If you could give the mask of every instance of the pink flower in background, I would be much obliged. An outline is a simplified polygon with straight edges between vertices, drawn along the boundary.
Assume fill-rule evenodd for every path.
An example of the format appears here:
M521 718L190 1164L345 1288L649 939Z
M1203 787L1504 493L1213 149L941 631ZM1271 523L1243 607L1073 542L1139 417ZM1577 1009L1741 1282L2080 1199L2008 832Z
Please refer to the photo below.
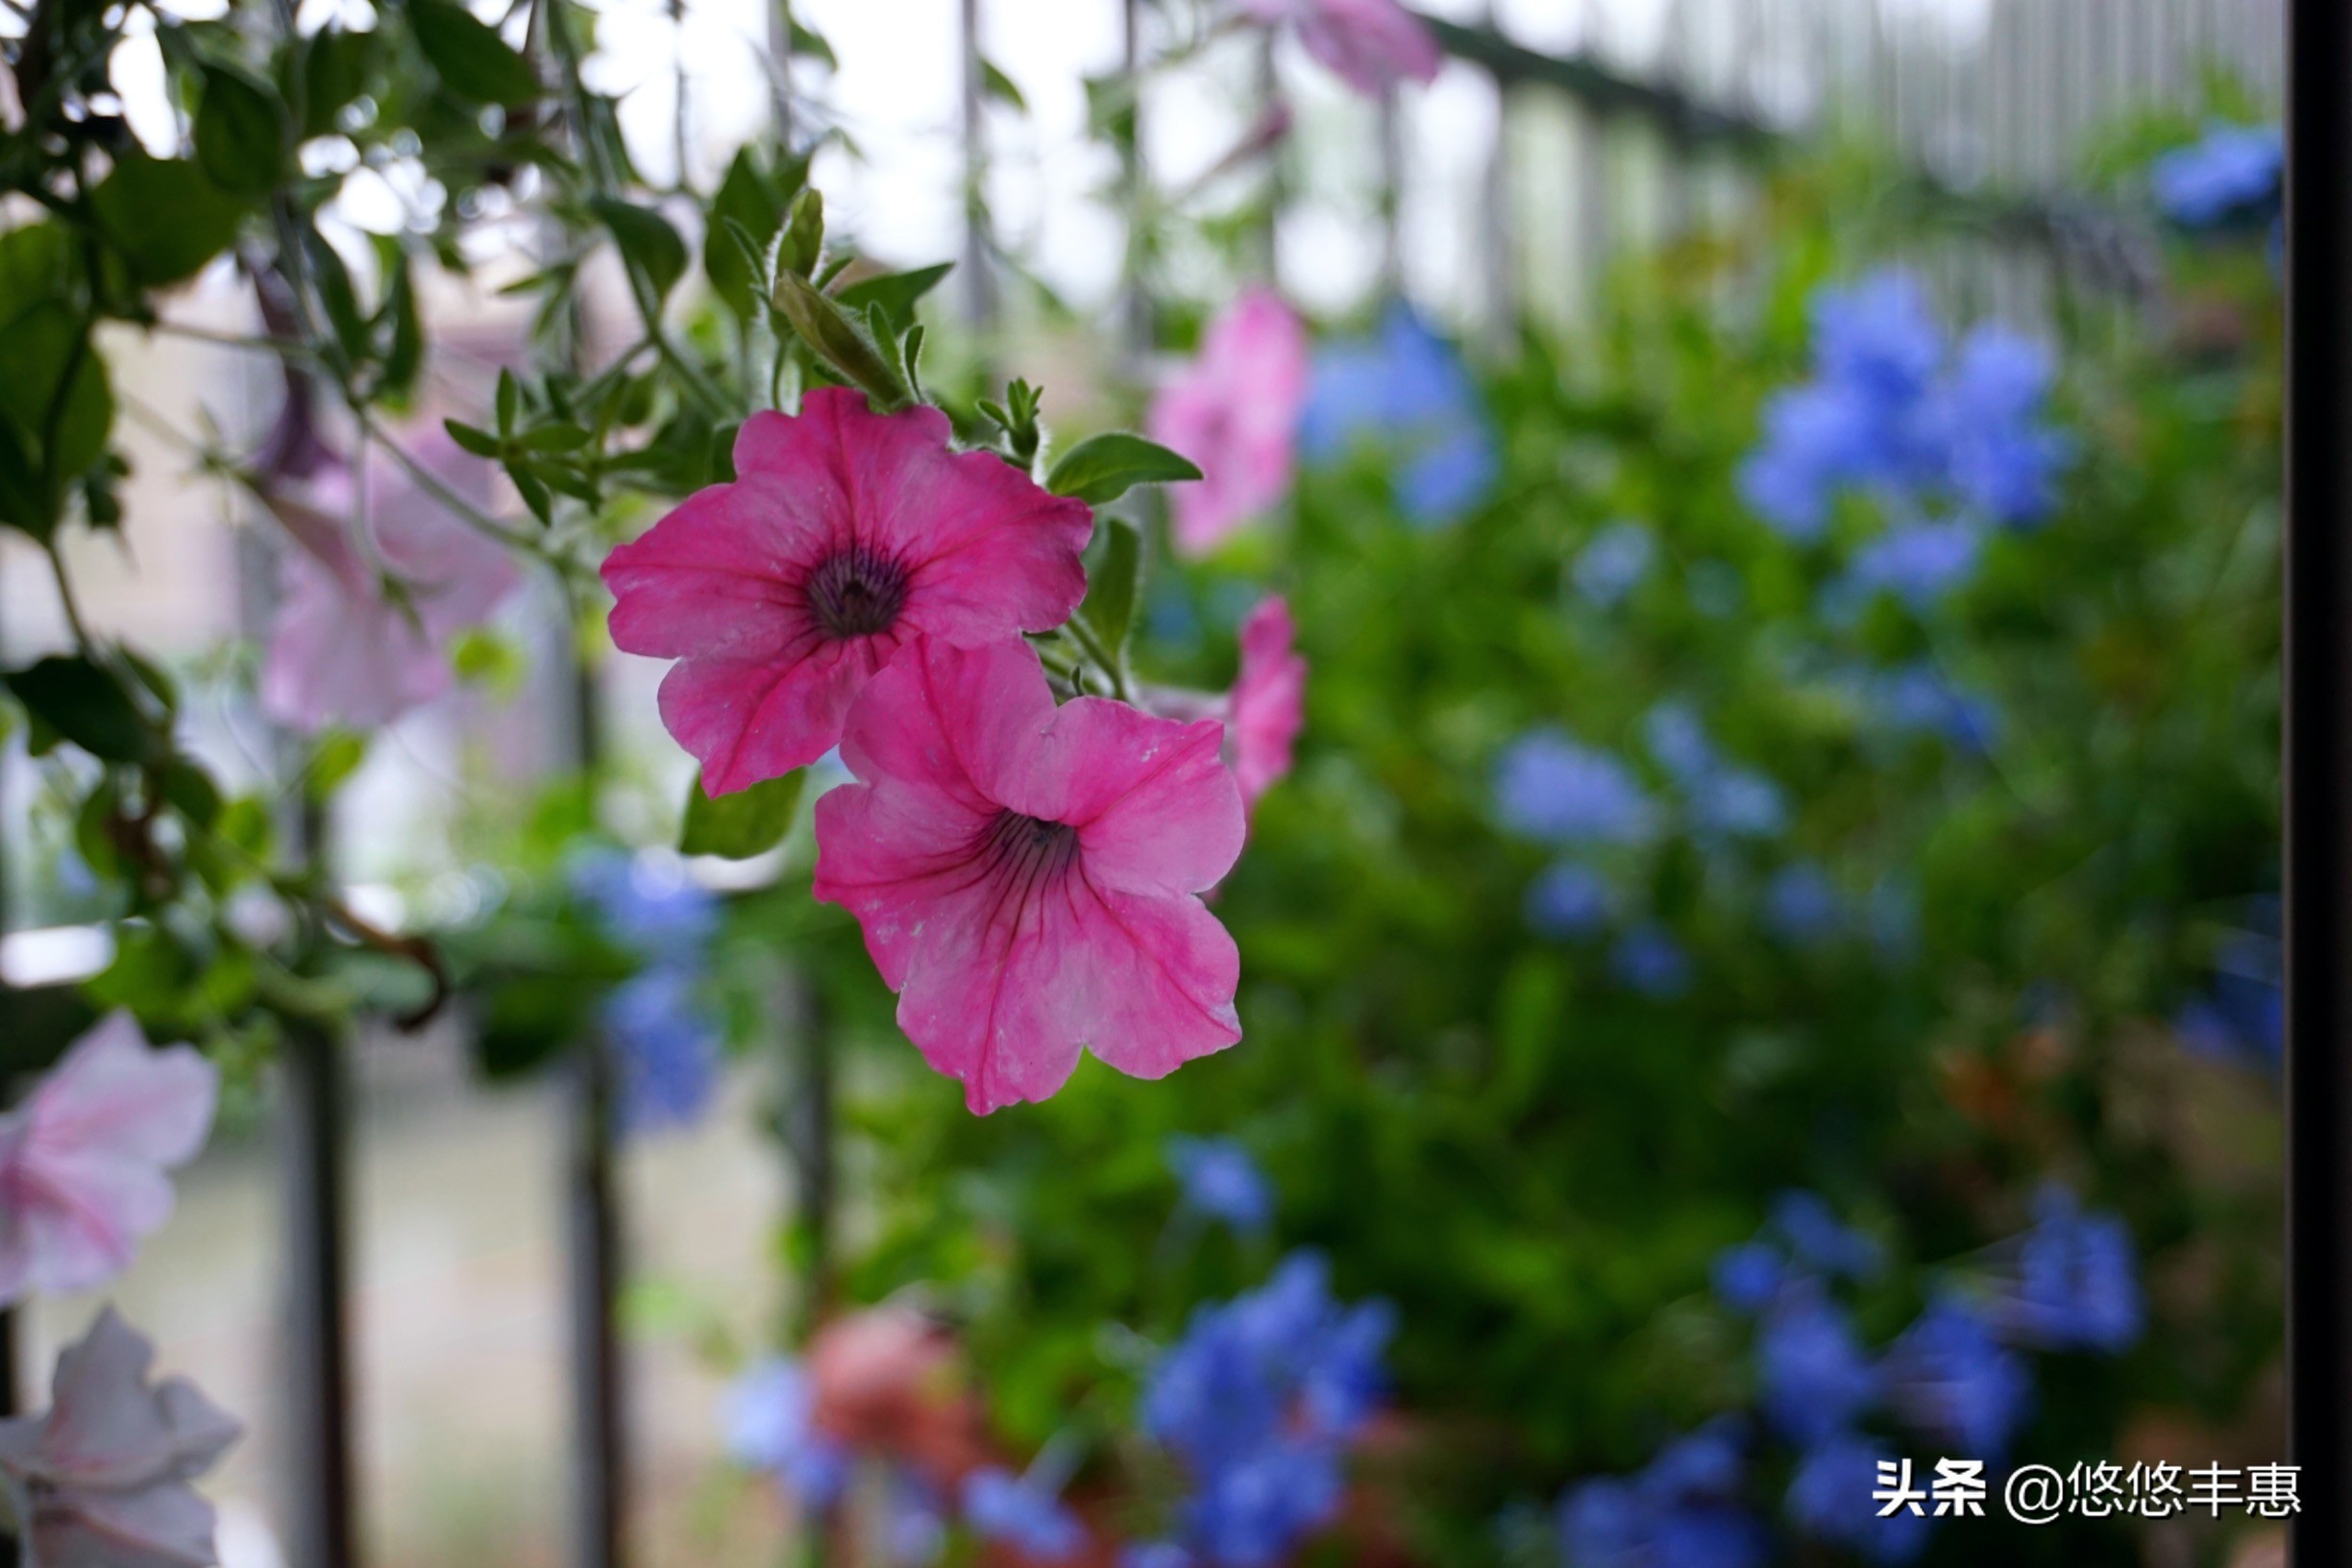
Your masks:
M1266 26L1294 25L1308 53L1363 95L1378 97L1408 81L1428 84L1437 75L1443 59L1438 44L1427 27L1394 0L1239 0L1244 11Z
M1237 789L1218 758L1219 725L1179 723L1103 698L1081 698L1056 708L1035 651L1016 642L968 650L928 640L873 679L849 720L842 754L858 781L818 801L816 896L852 911L885 982L899 993L898 1023L935 1069L962 1081L974 1113L1052 1095L1074 1070L1082 1046L1123 1073L1151 1079L1237 1041L1237 948L1196 895L1216 883L1237 858L1245 829Z
M968 649L1061 625L1084 596L1082 554L1092 526L1085 503L1052 496L992 453L953 451L947 416L930 405L880 416L854 391L824 387L809 393L799 417L759 412L744 425L734 452L738 481L702 490L604 562L603 578L616 597L611 634L625 651L680 660L660 687L661 715L674 739L701 761L706 791L724 795L813 762L838 742L853 698L918 634Z
M1225 748L1245 806L1251 806L1291 770L1294 742L1303 726L1307 661L1294 650L1294 626L1285 600L1271 595L1260 602L1245 619L1239 631L1240 664L1231 698Z
M1253 608L1239 629L1240 662L1235 684L1229 693L1217 694L1176 688L1145 687L1138 700L1150 713L1185 723L1213 719L1224 726L1220 757L1234 774L1246 811L1291 769L1293 745L1303 725L1307 662L1293 650L1294 625L1284 600L1270 595Z
M108 1306L83 1339L61 1353L49 1411L0 1422L0 1478L5 1478L34 1568L202 1568L215 1562L213 1509L188 1485L241 1434L238 1425L183 1378L148 1384L153 1347Z
M1152 438L1195 462L1204 478L1177 489L1170 496L1174 546L1183 553L1198 555L1213 549L1283 496L1291 478L1297 423L1309 381L1308 349L1304 329L1293 311L1271 289L1253 285L1225 308L1209 327L1198 357L1170 380L1154 400L1146 422Z
M218 1069L190 1046L151 1050L131 1014L116 1011L81 1038L41 1080L24 1104L0 1118L0 1306L33 1293L87 1289L109 1280L130 1262L138 1241L169 1218L175 1196L165 1172L193 1159L208 1136L217 1097Z
M362 502L350 468L338 468L299 497L272 498L271 508L300 549L286 553L281 573L282 599L267 645L260 692L263 708L274 720L306 732L335 724L376 729L448 690L453 680L446 649L456 633L482 623L518 581L517 570L503 549L453 515L390 460L372 451L367 462L366 540L355 525ZM412 455L468 502L488 507L493 473L486 462L462 452L443 433L419 437Z

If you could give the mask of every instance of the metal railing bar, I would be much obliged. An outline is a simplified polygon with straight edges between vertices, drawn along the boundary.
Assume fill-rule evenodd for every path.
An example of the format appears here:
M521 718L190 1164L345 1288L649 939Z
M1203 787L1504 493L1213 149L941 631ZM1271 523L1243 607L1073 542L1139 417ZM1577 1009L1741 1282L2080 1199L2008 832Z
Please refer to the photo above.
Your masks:
M282 1175L286 1272L285 1351L288 1435L286 1447L288 1557L297 1568L352 1568L356 1562L352 1430L352 1362L348 1317L347 1204L349 1185L345 1070L341 1042L323 1030L300 1025L289 1029L281 1057Z
M620 1213L615 1192L613 1065L601 1040L590 1040L572 1054L568 1104L571 1130L565 1175L567 1296L570 1306L570 1377L572 1410L574 1562L580 1568L618 1568L626 1558L625 1536L627 1495L624 1376L615 1313L621 1283Z

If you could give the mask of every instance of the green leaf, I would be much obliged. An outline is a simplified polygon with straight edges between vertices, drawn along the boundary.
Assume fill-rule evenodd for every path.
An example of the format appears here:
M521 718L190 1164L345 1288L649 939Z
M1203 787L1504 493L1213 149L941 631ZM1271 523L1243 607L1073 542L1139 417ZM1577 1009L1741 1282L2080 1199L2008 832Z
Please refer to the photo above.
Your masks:
M163 796L180 816L198 830L208 830L220 815L222 799L217 787L208 772L199 765L184 756L175 756L168 760L158 772L157 783Z
M379 34L325 30L304 41L300 57L303 112L302 135L306 139L334 131L337 113L364 91L372 70Z
M1133 433L1115 431L1099 434L1079 443L1053 464L1045 485L1050 492L1098 505L1115 499L1137 484L1200 479L1201 472L1191 461L1167 449Z
M203 69L203 89L193 127L197 160L215 185L225 192L258 197L274 187L282 172L288 141L286 113L273 89L239 69L208 62Z
M986 95L1004 103L1018 112L1027 113L1028 106L1017 84L992 61L984 58L980 61L983 90Z
M822 254L824 230L822 192L814 186L804 186L793 199L788 209L781 237L776 244L775 271L779 274L789 272L805 279L811 277Z
M83 750L105 761L134 763L151 760L161 754L161 739L124 685L112 673L80 655L53 655L0 677L27 709Z
M64 485L89 469L105 452L114 407L102 356L84 325L62 303L44 301L18 314L0 333L0 415L14 431L16 451L26 463L38 492L52 507Z
M907 407L914 400L901 373L855 317L795 272L785 272L778 275L773 304L808 346L845 379L865 390L884 413Z
M528 62L490 27L453 0L410 0L409 12L417 42L446 86L457 96L476 103L519 106L539 97L540 85Z
M112 170L91 194L91 205L105 236L123 258L136 282L149 287L170 284L191 277L233 242L244 208L192 161L157 159L135 148L119 153Z
M806 159L789 159L772 174L763 170L750 148L737 153L711 202L711 220L703 241L703 268L715 293L742 321L752 318L765 279L751 257L764 256L781 224L790 200L805 184ZM745 255L746 241L735 236L734 228L747 236L751 256Z
M499 438L492 433L453 419L444 419L445 429L456 445L474 455L488 458L497 458L502 449Z
M73 242L60 224L48 221L25 224L0 234L0 326L7 325L32 306L63 299L73 287L75 273Z
M1089 585L1079 612L1114 654L1122 654L1139 595L1141 557L1139 533L1133 526L1120 519L1104 519L1097 559L1089 565Z
M599 196L591 200L590 206L611 233L625 264L647 283L656 304L666 297L685 272L689 259L684 243L674 227L655 210L615 198Z
M868 278L843 287L834 297L852 311L863 314L870 306L879 306L893 328L902 332L911 323L916 304L952 271L952 263L942 263L909 271Z
M682 853L713 855L730 859L748 859L766 852L780 843L791 828L805 781L805 769L715 798L706 795L698 778L690 787L679 848Z
M817 60L828 69L838 69L838 61L829 43L822 36L795 19L791 22L789 32L791 51L795 56Z

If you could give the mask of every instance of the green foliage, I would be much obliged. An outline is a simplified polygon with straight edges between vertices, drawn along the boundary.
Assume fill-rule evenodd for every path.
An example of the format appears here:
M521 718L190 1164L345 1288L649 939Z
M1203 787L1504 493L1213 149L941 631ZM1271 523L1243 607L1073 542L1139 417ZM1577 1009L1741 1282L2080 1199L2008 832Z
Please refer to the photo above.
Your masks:
M713 855L740 861L766 853L781 843L792 827L806 779L805 770L796 770L776 778L761 781L734 793L715 797L707 794L698 778L689 787L679 845L681 853Z
M1083 440L1056 461L1047 477L1046 487L1057 495L1070 496L1096 506L1115 500L1139 484L1199 480L1202 472L1188 459L1140 436L1126 432L1107 432Z

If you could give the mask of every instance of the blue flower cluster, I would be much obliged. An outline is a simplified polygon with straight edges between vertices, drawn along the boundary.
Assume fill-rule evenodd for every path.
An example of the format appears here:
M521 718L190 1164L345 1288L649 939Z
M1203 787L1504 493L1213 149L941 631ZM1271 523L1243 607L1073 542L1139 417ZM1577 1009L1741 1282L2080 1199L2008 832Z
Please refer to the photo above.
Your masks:
M1559 1539L1568 1568L1758 1568L1770 1558L1769 1542L1761 1523L1739 1503L1746 1484L1745 1431L1741 1423L1726 1417L1663 1447L1648 1466L1631 1477L1596 1479L1575 1485L1562 1497L1557 1514Z
M2204 992L2181 1009L2174 1020L2176 1030L2192 1050L2214 1058L2247 1062L2275 1070L2284 1057L2284 996L2276 898L2257 900L2252 928L2232 932L2214 958L2212 978Z
M1494 434L1475 383L1456 348L1430 329L1409 306L1400 302L1390 305L1375 332L1327 345L1317 355L1299 429L1300 449L1311 462L1329 463L1344 457L1359 442L1371 441L1397 456L1392 479L1398 503L1409 518L1425 527L1441 527L1480 505L1491 492L1500 467Z
M2168 218L2185 228L2204 230L2236 224L2266 225L2275 221L2281 205L2284 163L2283 138L2278 126L2252 127L2217 123L2209 126L2199 141L2160 156L2149 167L2150 185L2157 205Z
M607 936L641 958L644 968L611 991L601 1009L602 1031L620 1067L619 1118L625 1129L643 1130L689 1124L702 1116L716 1090L722 1033L698 993L710 945L720 923L716 898L689 879L681 863L602 849L579 857L572 867L571 887Z
M1010 1545L1025 1558L1038 1563L1061 1563L1075 1557L1088 1542L1085 1528L1052 1489L1000 1467L989 1466L972 1472L964 1482L962 1500L965 1521L980 1538Z
M2128 1233L2114 1215L2085 1213L2071 1195L2053 1187L2038 1196L2033 1228L2002 1248L2007 1272L1971 1291L1948 1284L1882 1354L1866 1347L1835 1289L1879 1276L1885 1256L1874 1237L1846 1224L1815 1194L1792 1191L1777 1200L1760 1236L1719 1254L1713 1268L1713 1291L1726 1306L1753 1321L1757 1411L1766 1430L1794 1447L1799 1458L1782 1507L1799 1531L1884 1563L1908 1562L1926 1545L1930 1521L1904 1513L1881 1520L1871 1501L1878 1462L1895 1455L1865 1424L1880 1414L1950 1452L1999 1463L2033 1405L2032 1376L2018 1345L2117 1353L2137 1340L2142 1325L2135 1261ZM1631 1481L1590 1482L1572 1490L1560 1515L1563 1544L1574 1565L1671 1563L1733 1568L1763 1559L1753 1524L1739 1507L1743 1475L1734 1426L1718 1425L1675 1445Z
M805 1369L795 1359L778 1357L759 1361L740 1376L727 1394L724 1414L725 1450L737 1463L771 1476L805 1509L822 1509L840 1495L849 1473L848 1456L835 1443L817 1431L814 1420L814 1390Z
M1164 1355L1149 1376L1140 1409L1144 1431L1182 1460L1192 1488L1178 1509L1176 1537L1132 1550L1130 1563L1191 1563L1206 1568L1261 1568L1281 1560L1303 1539L1331 1521L1342 1501L1344 1454L1372 1412L1385 1383L1382 1357L1394 1326L1392 1310L1383 1301L1344 1305L1332 1298L1325 1261L1312 1252L1296 1252L1256 1291L1196 1311L1182 1340Z
M1493 787L1498 814L1506 827L1521 837L1555 845L1632 845L1648 839L1657 825L1658 810L1629 768L1617 757L1576 741L1558 728L1545 727L1530 730L1506 748L1497 767Z
M1237 1233L1249 1236L1262 1234L1273 1218L1274 1191L1244 1148L1230 1139L1179 1136L1169 1139L1165 1158L1179 1184L1184 1211L1229 1226Z
M2043 521L2055 503L2055 479L2070 448L2044 421L2054 368L2045 348L1996 324L1980 325L1950 352L1916 278L1891 269L1847 289L1825 288L1813 299L1814 362L1812 380L1775 396L1764 412L1764 440L1742 467L1738 483L1748 504L1786 536L1809 543L1825 534L1835 497L1850 490L1875 493L1906 522L1863 554L1843 592L1851 597L1888 589L1915 601L1927 601L1967 580L1974 566L1979 530L1988 524L2021 527ZM1942 521L1920 521L1927 509L1949 512Z

